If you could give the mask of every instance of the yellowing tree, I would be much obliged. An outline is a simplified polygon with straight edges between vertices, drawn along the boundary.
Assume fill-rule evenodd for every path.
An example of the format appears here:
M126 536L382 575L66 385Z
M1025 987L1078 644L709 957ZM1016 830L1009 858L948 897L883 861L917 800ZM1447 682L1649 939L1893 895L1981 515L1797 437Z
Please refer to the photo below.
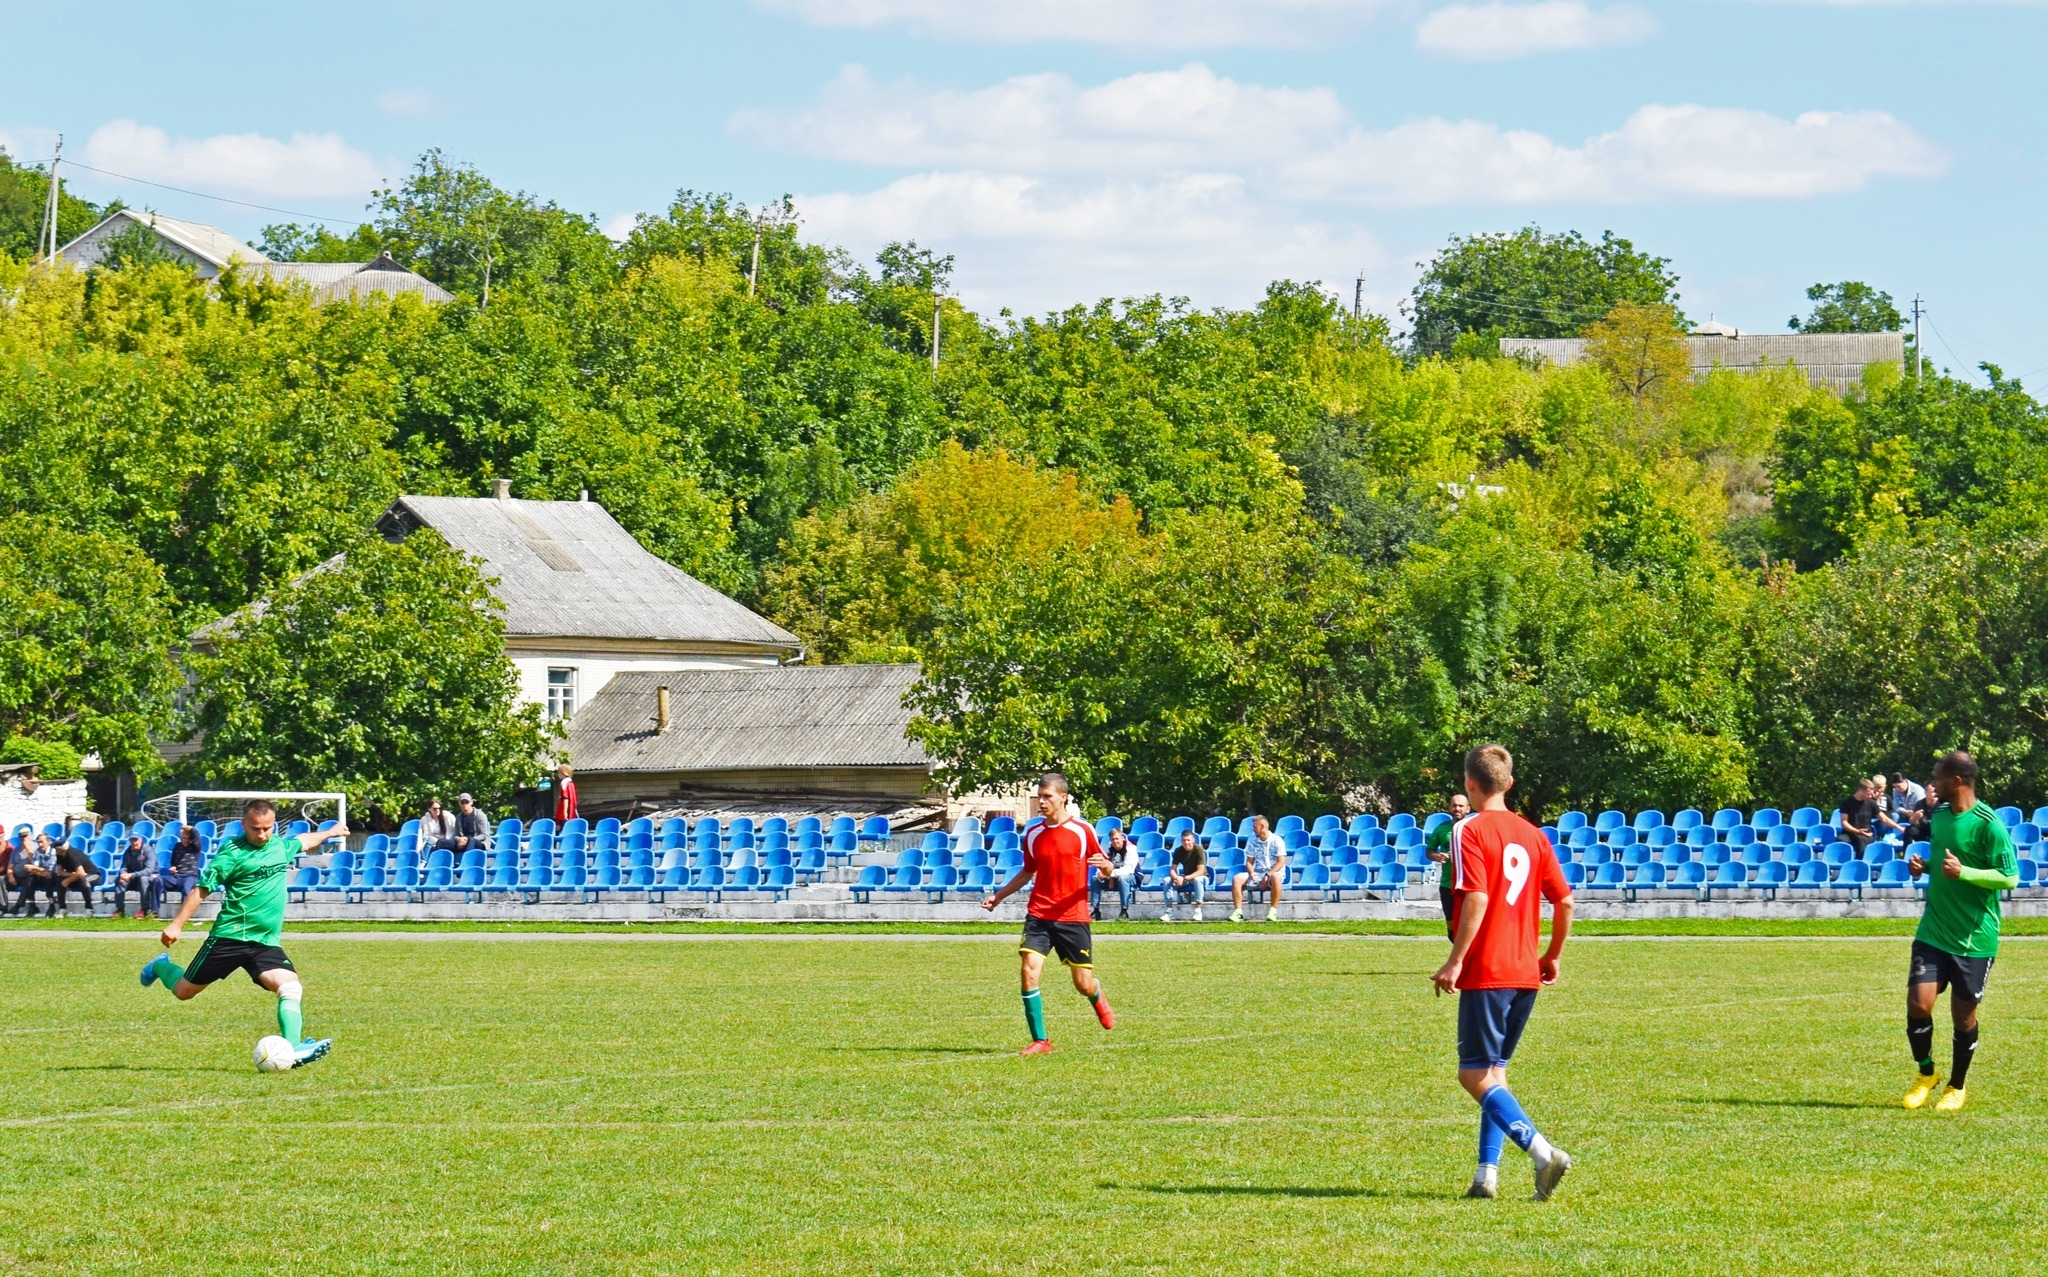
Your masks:
M1685 338L1673 306L1622 301L1615 304L1605 317L1586 327L1587 357L1603 369L1639 410L1666 402L1690 381L1690 360Z

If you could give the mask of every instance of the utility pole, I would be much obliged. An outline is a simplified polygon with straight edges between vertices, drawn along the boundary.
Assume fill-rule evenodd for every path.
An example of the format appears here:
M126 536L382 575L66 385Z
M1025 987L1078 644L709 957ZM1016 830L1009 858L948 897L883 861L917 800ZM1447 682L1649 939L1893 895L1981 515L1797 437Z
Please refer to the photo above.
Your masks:
M754 231L750 267L748 279L748 297L755 296L757 283L761 237L761 220L758 214L754 220Z
M45 261L54 262L59 242L58 221L60 206L60 184L59 165L61 161L62 137L61 133L58 138L50 169L43 230L38 244Z
M1362 319L1362 303L1364 275L1362 271L1357 277L1354 294L1354 319Z
M931 367L936 372L940 364L941 342L942 296L935 292L931 357Z
M1924 309L1921 295L1915 293L1912 304L1912 313L1914 329L1914 374L1917 380L1923 370L1924 360L1921 344L1921 319Z

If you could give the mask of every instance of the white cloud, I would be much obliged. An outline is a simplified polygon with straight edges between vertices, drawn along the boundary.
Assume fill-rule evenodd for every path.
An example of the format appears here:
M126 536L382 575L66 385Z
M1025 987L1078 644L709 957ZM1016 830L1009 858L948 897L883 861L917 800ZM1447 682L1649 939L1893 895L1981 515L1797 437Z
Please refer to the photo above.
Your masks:
M1581 0L1545 0L1531 4L1512 4L1495 1L1480 5L1452 5L1428 15L1417 27L1416 46L1423 51L1460 60L1493 62L1548 52L1614 47L1638 43L1649 38L1658 28L1650 13L1631 4L1618 4L1604 10L1595 10Z
M97 128L84 145L85 163L122 175L206 192L225 191L275 197L365 196L383 177L378 163L334 134L295 134L287 141L256 134L226 134L203 138L174 138L162 130L120 118Z
M1792 198L1856 190L1879 176L1930 176L1946 167L1941 150L1895 117L1880 111L1808 112L1790 120L1761 111L1697 105L1645 105L1615 130L1572 144L1486 122L1427 118L1380 130L1363 127L1328 89L1278 89L1242 84L1195 63L1177 70L1137 74L1087 89L1058 73L1023 76L974 92L925 91L908 82L879 86L856 66L827 84L816 107L792 113L742 112L731 119L733 130L785 149L882 168L952 170L1130 182L1193 174L1229 174L1254 179L1268 198L1407 206L1459 203L1628 202L1675 197Z
M631 212L624 212L613 216L602 223L601 229L608 238L616 242L623 242L635 228L638 214Z
M403 118L436 118L453 113L457 108L457 104L441 97L431 90L419 87L393 89L380 93L374 99L378 108L386 114Z
M1015 174L965 171L913 174L872 192L822 194L797 200L808 228L829 240L869 253L888 241L911 237L956 254L961 264L956 278L965 303L988 312L1005 305L1026 313L1086 299L1165 292L1215 301L1250 302L1273 278L1322 279L1350 297L1349 279L1362 267L1374 277L1368 304L1386 311L1398 293L1389 256L1366 230L1259 201L1238 176L1206 174L1150 181L1070 183Z
M1292 47L1352 30L1379 13L1399 6L1401 0L754 0L758 8L792 15L814 26L864 28L902 25L917 35L948 39L1017 43L1055 41L1165 48L1242 46Z
M1705 199L1791 199L1858 190L1885 176L1930 176L1946 168L1942 151L1900 120L1878 111L1811 112L1790 118L1759 111L1689 104L1643 106L1610 131L1575 141L1483 121L1424 118L1375 129L1360 122L1328 88L1278 88L1240 82L1194 64L1084 87L1057 73L1021 76L972 92L875 81L856 66L841 73L804 110L736 113L729 129L770 146L881 172L880 189L813 192L797 201L812 230L862 252L911 237L959 255L961 291L972 305L1032 308L1088 297L1160 290L1213 300L1250 301L1271 278L1318 279L1345 286L1362 266L1381 299L1401 285L1378 241L1359 224L1363 209L1455 205L1593 205Z

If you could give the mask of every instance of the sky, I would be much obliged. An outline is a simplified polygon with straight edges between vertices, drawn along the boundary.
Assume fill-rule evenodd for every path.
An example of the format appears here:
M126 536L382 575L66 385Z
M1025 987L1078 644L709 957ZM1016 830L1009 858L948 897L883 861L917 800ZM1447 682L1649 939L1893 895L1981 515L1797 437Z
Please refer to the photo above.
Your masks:
M1308 280L1395 318L1424 261L1454 235L1539 227L1617 233L1673 263L1688 316L1782 332L1812 283L1856 278L1926 306L1928 355L1960 373L1988 360L2010 376L2048 377L2048 260L2037 244L2048 180L2048 89L2035 64L2048 44L2048 1L1866 0L1006 0L742 0L713 4L353 3L146 5L98 5L89 40L60 6L10 6L8 74L0 80L0 144L21 160L44 160L61 132L76 193L214 223L248 238L292 214L360 221L370 194L430 147L620 232L683 189L728 192L751 204L793 194L810 236L864 258L900 239L955 256L954 291L985 316L1160 292L1204 307L1249 304L1276 278Z

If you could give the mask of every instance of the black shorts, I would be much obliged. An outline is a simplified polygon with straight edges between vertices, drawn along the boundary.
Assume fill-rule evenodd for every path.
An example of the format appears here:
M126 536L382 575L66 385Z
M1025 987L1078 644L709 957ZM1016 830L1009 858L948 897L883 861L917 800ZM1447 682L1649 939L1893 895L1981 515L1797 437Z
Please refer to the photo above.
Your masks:
M238 970L246 971L252 981L260 984L259 975L275 969L296 970L284 950L276 946L209 935L182 977L194 985L208 985Z
M1087 922L1059 922L1026 915L1019 952L1033 952L1043 955L1055 952L1062 962L1071 967L1092 968L1092 932Z
M1956 995L1972 1003L1982 1003L1995 957L1974 958L1956 955L1916 939L1912 942L1909 972L1909 986L1933 983L1939 992L1953 987Z
M1482 1069L1507 1065L1511 1060L1537 998L1536 989L1478 989L1461 991L1458 1012L1458 1048L1460 1069Z

